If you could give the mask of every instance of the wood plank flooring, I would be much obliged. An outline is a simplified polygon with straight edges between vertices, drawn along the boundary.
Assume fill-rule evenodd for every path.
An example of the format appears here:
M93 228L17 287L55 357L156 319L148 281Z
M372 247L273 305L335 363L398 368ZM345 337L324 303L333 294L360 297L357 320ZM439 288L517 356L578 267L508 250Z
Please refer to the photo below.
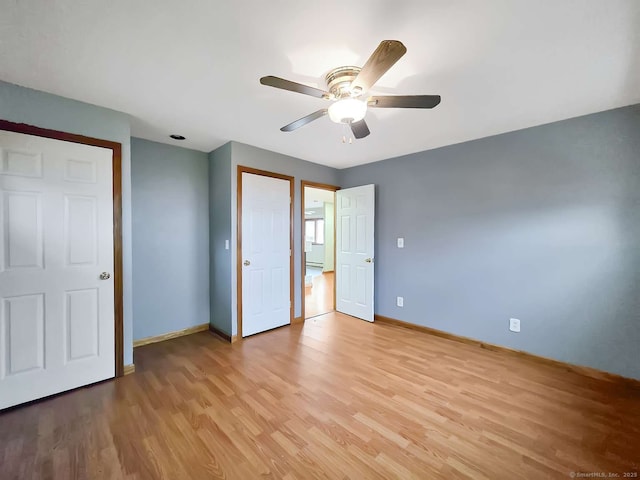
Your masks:
M330 314L229 344L206 332L138 348L135 352L135 374L0 413L0 479L252 479L256 478L313 479L547 479L568 479L571 472L640 473L640 389L631 382L594 379L554 367L393 326L372 324L339 314Z
M326 272L320 275L317 275L312 278L312 287L305 287L305 317L309 318L330 312L335 309L334 300L334 272Z

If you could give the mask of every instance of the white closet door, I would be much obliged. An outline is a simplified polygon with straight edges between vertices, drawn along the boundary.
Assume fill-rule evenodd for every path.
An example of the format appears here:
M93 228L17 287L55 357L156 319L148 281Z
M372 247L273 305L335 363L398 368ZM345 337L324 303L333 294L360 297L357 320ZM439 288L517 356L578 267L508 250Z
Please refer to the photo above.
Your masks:
M114 377L114 319L112 150L5 131L0 131L0 409Z
M244 172L242 172L242 336L248 336L290 323L291 300L290 295L290 181Z

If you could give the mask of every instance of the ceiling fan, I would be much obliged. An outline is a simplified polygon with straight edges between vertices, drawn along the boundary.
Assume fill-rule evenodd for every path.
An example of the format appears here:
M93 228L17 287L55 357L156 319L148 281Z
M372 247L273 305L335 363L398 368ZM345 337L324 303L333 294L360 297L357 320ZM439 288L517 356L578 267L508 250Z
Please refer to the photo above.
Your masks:
M364 138L371 133L364 119L368 107L375 108L414 108L427 109L436 107L442 99L439 95L375 96L371 96L365 99L361 98L407 51L405 46L398 40L384 40L379 45L362 68L354 66L344 66L333 69L324 77L329 91L322 90L302 84L273 76L265 76L260 79L261 84L329 100L333 102L328 108L318 110L281 128L282 132L291 132L307 124L328 114L330 119L336 123L348 125L356 139Z

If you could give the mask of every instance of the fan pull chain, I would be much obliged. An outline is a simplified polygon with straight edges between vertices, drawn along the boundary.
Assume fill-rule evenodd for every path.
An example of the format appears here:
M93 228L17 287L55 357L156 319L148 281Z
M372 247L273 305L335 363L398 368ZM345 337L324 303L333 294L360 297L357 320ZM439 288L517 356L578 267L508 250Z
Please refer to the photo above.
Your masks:
M343 128L345 132L342 136L342 143L345 144L347 143L347 139L348 139L348 143L351 144L353 143L353 139L351 136L351 132L349 124L345 123L343 123Z

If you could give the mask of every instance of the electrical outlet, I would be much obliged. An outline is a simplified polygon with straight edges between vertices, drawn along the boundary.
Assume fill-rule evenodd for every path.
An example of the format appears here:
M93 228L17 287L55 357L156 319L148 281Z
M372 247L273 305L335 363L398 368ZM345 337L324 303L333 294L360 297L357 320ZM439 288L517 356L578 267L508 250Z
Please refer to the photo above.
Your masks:
M397 240L397 248L404 248L404 238L402 237L398 237Z
M403 307L404 300L403 297L399 296L397 298L397 302L396 302L398 307Z
M225 240L225 250L229 250L229 240Z
M509 327L510 331L519 333L520 331L520 321L519 319L511 318L509 320Z

